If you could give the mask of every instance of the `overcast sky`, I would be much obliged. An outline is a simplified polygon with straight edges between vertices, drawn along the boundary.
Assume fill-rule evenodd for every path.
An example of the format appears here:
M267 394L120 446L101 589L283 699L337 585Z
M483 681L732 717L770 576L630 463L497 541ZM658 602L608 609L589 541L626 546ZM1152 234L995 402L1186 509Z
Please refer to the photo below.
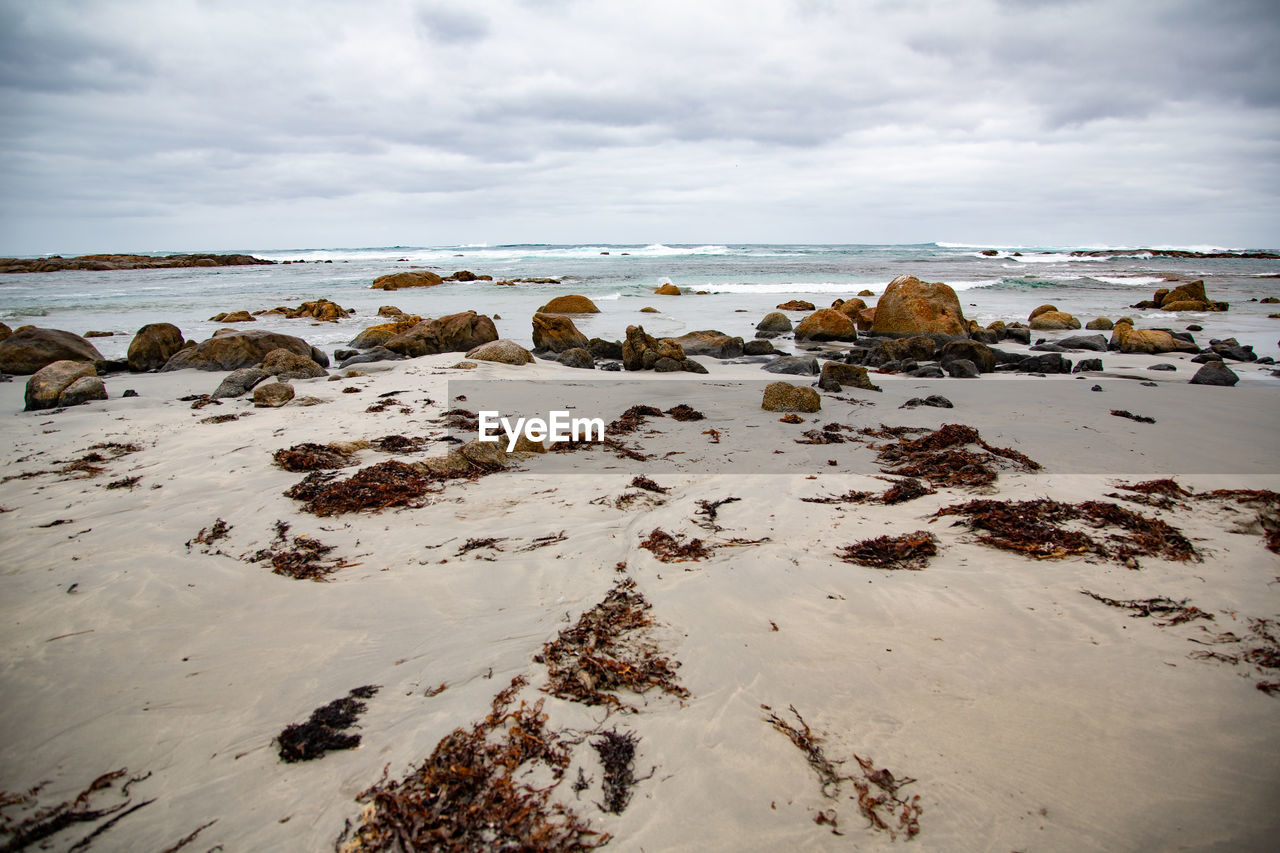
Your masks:
M1202 245L1280 248L1280 3L1275 0L887 0L469 0L0 0L0 252L16 254L532 242L971 242L998 245Z

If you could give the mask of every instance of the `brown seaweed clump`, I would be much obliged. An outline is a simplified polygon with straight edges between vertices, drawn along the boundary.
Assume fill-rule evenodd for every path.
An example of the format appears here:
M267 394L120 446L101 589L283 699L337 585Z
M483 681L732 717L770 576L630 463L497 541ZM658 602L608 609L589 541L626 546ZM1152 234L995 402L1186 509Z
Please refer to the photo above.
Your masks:
M664 416L663 412L655 407L643 404L639 404L628 408L620 417L609 424L606 431L606 435L628 434L634 432L645 424L650 417L660 418Z
M978 532L978 541L995 548L1019 552L1038 559L1057 559L1080 554L1093 554L1120 562L1136 562L1137 556L1157 556L1176 561L1200 560L1199 554L1189 540L1176 528L1161 520L1147 517L1113 503L1094 501L1070 504L1045 498L1025 501L977 500L942 508L934 516L961 515L966 525ZM1098 530L1110 528L1117 531L1100 540L1083 531L1065 526L1070 522L1080 522L1085 526Z
M335 848L343 852L428 850L467 853L484 850L521 851L585 851L604 845L611 836L595 831L568 807L552 800L552 793L564 779L571 757L569 746L557 731L548 729L542 702L511 710L515 695L526 683L520 676L494 698L487 718L468 729L458 728L438 742L431 755L399 781L383 779L359 795L357 801L366 805L356 825L348 822ZM534 770L542 771L542 779L530 778Z
M914 439L907 439L904 427L896 442L878 447L878 459L885 473L925 479L935 485L947 487L981 487L996 481L998 460L1010 462L1024 470L1038 470L1042 466L1020 452L991 445L984 441L976 429L960 424L947 424L928 434ZM895 430L883 426L880 433L863 433L873 435L894 434ZM973 444L985 452L966 449Z
M73 845L69 839L59 839L59 849L78 851L88 849L93 842L129 815L154 802L154 798L134 804L128 798L131 785L149 778L151 773L129 777L127 769L122 768L99 776L73 799L54 805L40 805L39 794L46 783L42 783L24 792L14 793L0 790L0 849L7 853L21 851L33 846L46 850L54 841L49 840L75 826L103 821ZM125 780L118 790L123 802L95 807L96 802L121 779Z
M620 732L616 730L604 731L590 743L600 760L604 770L602 786L605 801L597 805L606 813L621 814L629 803L634 785L638 780L634 772L634 763L636 748L639 738L634 732Z
M327 751L356 748L361 742L360 735L343 733L355 726L359 718L367 709L367 704L359 700L371 698L380 689L375 684L352 689L348 695L315 709L306 723L287 725L277 738L281 760L288 763L320 759Z
M660 561L666 563L697 561L711 556L712 550L706 546L701 538L686 539L683 535L673 535L659 528L654 528L647 538L640 542L640 547L650 551Z
M327 445L305 442L293 446L275 451L273 458L276 465L290 472L306 472L342 468L353 464L355 460L352 453Z
M421 507L426 495L440 491L439 476L427 473L417 467L394 460L390 460L364 468L349 478L335 481L333 473L314 472L284 493L287 497L305 501L304 510L321 517L356 511L377 511L391 507Z
M1265 547L1274 553L1280 553L1280 493L1269 490L1229 489L1220 489L1194 495L1198 499L1232 500L1239 504L1249 506L1257 511L1259 525L1262 531Z
M333 558L329 556L337 547L326 545L314 538L304 535L295 536L290 544L287 537L288 523L276 522L276 537L268 548L261 549L249 558L249 562L271 562L273 573L299 580L328 581L328 576L339 569L359 565L346 562L344 558Z
M1204 660L1216 660L1236 665L1245 664L1252 665L1258 673L1270 679L1255 682L1256 689L1271 696L1280 696L1280 624L1275 619L1261 618L1249 618L1249 637L1240 637L1231 632L1210 636L1209 641L1193 640L1206 645L1234 644L1238 650L1233 653L1202 650L1191 653L1192 658Z
M837 555L841 560L873 568L896 570L921 570L927 565L928 559L937 553L937 539L927 531L916 531L895 537L884 535L845 546L838 551Z
M601 602L582 614L573 626L560 632L555 640L546 644L535 660L548 666L549 680L544 691L563 699L593 706L600 705L623 710L635 710L621 702L615 692L623 690L642 695L655 688L679 698L686 698L690 692L677 682L675 671L679 664L661 655L658 648L644 636L652 623L649 613L651 605L635 588L634 580L627 578L619 581Z
M1214 620L1214 616L1188 603L1188 598L1177 602L1164 596L1138 600L1119 600L1099 595L1088 590L1080 590L1083 594L1109 606L1131 611L1130 616L1134 618L1159 617L1165 620L1153 623L1160 627L1183 624L1198 619Z
M829 496L818 498L801 498L805 502L826 504L849 503L864 503L868 502L892 505L909 501L937 492L918 479L909 477L896 481L882 493L852 490L840 496Z
M665 412L677 421L684 422L704 420L705 415L687 404L681 403L665 411Z

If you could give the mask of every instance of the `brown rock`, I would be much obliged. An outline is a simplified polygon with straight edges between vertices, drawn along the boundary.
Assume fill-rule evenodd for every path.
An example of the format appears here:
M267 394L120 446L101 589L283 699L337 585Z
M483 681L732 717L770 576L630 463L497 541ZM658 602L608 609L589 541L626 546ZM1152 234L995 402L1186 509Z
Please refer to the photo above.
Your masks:
M904 275L896 278L889 284L876 306L872 330L876 335L903 336L929 332L960 336L967 334L967 325L954 290L945 284L923 282L912 276Z
M323 322L334 322L349 317L352 312L343 308L338 304L327 299L321 299L303 303L297 308L285 315L292 319L303 318L309 318Z
M265 374L276 376L278 380L317 378L327 376L327 371L308 356L303 356L287 349L274 349L265 356L260 367Z
M231 323L248 322L256 322L256 318L246 310L234 311L236 312L222 313L208 319L213 322Z
M391 317L394 318L404 316L404 312L396 306L386 305L378 307L377 316Z
M1087 330L1111 330L1115 327L1111 320L1105 317L1101 317L1090 321L1084 325Z
M273 350L284 349L308 359L311 357L311 347L305 340L291 335L261 330L221 330L212 337L193 346L185 347L174 354L161 368L162 372L191 368L210 371L229 371L244 367L257 366Z
M813 413L821 410L821 398L816 390L808 386L795 385L787 382L778 381L769 384L765 389L762 401L762 408L769 411L782 412L800 412Z
M600 313L598 308L588 297L577 295L557 296L537 310L541 313L577 314L586 313Z
M798 324L795 329L795 340L800 341L804 340L823 341L852 341L857 339L857 331L855 323L847 315L836 309L827 308L816 311Z
M1162 310L1169 311L1211 311L1215 309L1212 303L1200 301L1183 300L1174 302L1166 301L1160 306Z
M408 331L424 319L415 315L401 315L395 322L375 325L367 328L361 332L350 342L350 346L356 349L371 349L384 344L391 338Z
M531 353L513 341L506 339L501 339L483 344L467 352L465 358L514 365L524 365L534 361Z
M702 355L725 359L743 356L744 341L741 337L731 336L715 330L700 330L687 333L672 340L680 345L684 352L685 356Z
M548 350L558 353L575 348L586 348L589 342L587 337L577 329L572 320L568 316L535 313L532 318L533 333L532 337L535 350Z
M660 295L681 295L680 289L672 283L668 282L655 289L654 293Z
M640 312L645 313L660 313L658 309L650 306L646 306L639 309Z
M72 384L81 379L90 377L97 378L97 374L93 365L81 361L59 360L46 365L34 373L27 381L25 391L25 411L33 411L58 407L61 396Z
M1195 353L1199 351L1195 345L1174 337L1171 333L1159 330L1135 330L1131 323L1118 321L1114 327L1110 345L1110 349L1128 353L1160 354L1170 352L1186 352Z
M51 363L64 360L82 362L94 362L103 360L102 354L90 343L80 335L60 330L38 328L34 326L22 326L0 342L0 372L23 375L33 374Z
M858 292L857 296L862 297L874 297L874 292L869 289L864 289Z
M1058 310L1053 304L1045 304L1038 307L1031 312L1028 318L1028 321L1035 319L1038 316L1047 312L1057 312Z
M183 347L184 341L182 333L175 325L168 323L152 323L140 328L131 342L127 352L127 358L130 370L137 372L159 370L176 353Z
M812 303L807 301L794 299L787 302L777 305L776 308L781 311L814 311L816 306Z
M293 388L288 382L276 382L259 384L255 389L252 397L254 406L261 408L283 406L294 398L295 392Z
M875 307L860 310L855 318L855 325L859 331L865 331L869 332L873 328L876 311Z
M389 350L410 357L456 351L465 352L498 338L492 319L471 310L420 322L412 328L387 340L383 345Z
M948 361L959 360L967 360L973 363L981 373L989 373L994 371L996 367L996 359L992 350L983 343L973 340L958 340L945 343L938 354L938 361L945 365Z
M866 368L858 365L851 365L836 361L828 361L823 364L819 382L821 388L833 383L843 387L853 387L866 390L881 391L882 389L871 382Z
M1035 314L1030 320L1030 328L1034 330L1071 330L1080 329L1081 325L1078 319L1066 312L1052 310Z
M83 336L87 339L106 337L110 337L114 336L114 332L106 331L86 331Z
M631 371L646 369L655 369L659 360L667 359L679 365L687 359L680 344L669 338L656 339L645 332L642 326L627 326L626 339L623 343L622 354L624 369Z
M875 352L882 355L884 361L896 361L906 359L924 361L933 359L937 348L934 340L928 336L918 335L912 337L887 340L877 345Z
M429 271L420 270L418 271L408 271L390 274L376 278L370 289L395 290L414 287L423 287L439 285L444 281L439 275Z
M1179 310L1170 308L1167 306L1180 302L1193 302L1206 304L1210 302L1207 297L1203 280L1197 280L1179 286L1162 294L1158 290L1154 300L1163 310Z
M12 329L4 323L0 323L0 341L7 339L12 333Z
M757 325L755 329L770 333L784 333L792 331L793 327L791 320L784 314L779 311L769 312Z
M847 300L836 300L831 307L839 311L849 317L856 322L857 314L868 307L864 301L860 298L855 297Z

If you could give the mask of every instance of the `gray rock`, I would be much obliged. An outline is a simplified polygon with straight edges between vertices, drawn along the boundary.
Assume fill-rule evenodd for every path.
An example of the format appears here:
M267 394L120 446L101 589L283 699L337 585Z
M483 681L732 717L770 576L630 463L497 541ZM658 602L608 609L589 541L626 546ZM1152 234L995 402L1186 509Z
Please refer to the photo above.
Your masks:
M1205 363L1190 380L1190 384L1222 386L1233 386L1239 381L1239 377L1221 361Z
M62 407L78 405L92 401L109 399L103 380L97 376L84 376L71 383L59 396L58 405Z
M622 347L622 342L618 341L607 341L598 337L590 339L586 348L590 354L595 358L606 359L615 359L619 360L623 358Z
M767 314L756 327L758 331L767 333L771 336L792 331L793 328L791 320L786 315L779 311L775 311Z
M1076 364L1072 372L1077 373L1095 371L1099 372L1103 370L1103 364L1101 358L1090 358L1086 359L1080 359Z
M315 346L311 346L311 351L310 356L312 360L324 368L329 368L331 363L327 354L322 350Z
M1156 371L1176 371L1176 366L1168 363L1156 363L1158 364L1151 365L1146 369Z
M72 384L83 378L96 377L96 371L92 364L70 360L58 360L45 365L30 376L25 386L25 411L34 411L59 407L62 395Z
M134 389L126 389L121 396L123 398L133 398L139 396L138 392Z
M1021 372L1039 372L1049 374L1070 374L1072 369L1072 361L1064 358L1060 353L1044 353L1039 355L1027 357L1017 364L1017 369Z
M610 361L598 365L598 369L609 372L618 372L623 370L623 367L621 363L616 361Z
M930 395L924 398L911 398L899 407L900 409L905 408L915 408L921 406L925 406L950 409L954 407L952 402L946 398L940 395Z
M1029 328L1015 327L1006 327L1005 338L1017 342L1024 344L1030 344L1030 337L1031 331Z
M977 367L973 362L966 359L953 359L943 363L942 368L953 378L980 378L980 373Z
M586 349L579 347L567 349L560 354L557 360L560 364L570 368L581 369L592 369L596 366L591 353Z
M779 374L804 375L817 375L820 371L818 360L811 356L782 356L764 365L763 369L768 372Z
M378 346L339 362L339 368L344 369L357 364L394 360L403 360L403 356L384 347Z
M692 359L686 358L681 362L681 366L684 371L699 374L708 374L707 368L698 362Z
M1212 351L1199 354L1191 359L1191 363L1203 364L1212 361L1222 362L1223 360L1222 356Z
M1060 339L1057 344L1067 350L1082 350L1100 352L1106 352L1108 348L1108 339L1102 335L1078 335Z
M684 369L682 362L668 357L660 357L654 361L652 369L656 372L678 372Z
M256 367L236 369L226 376L215 390L211 396L216 399L223 398L232 398L244 395L270 375L263 370Z
M752 356L763 355L769 355L778 352L769 340L753 340L744 343L743 348L744 355Z
M927 364L905 372L905 375L918 378L944 378L946 374L939 366L931 364Z

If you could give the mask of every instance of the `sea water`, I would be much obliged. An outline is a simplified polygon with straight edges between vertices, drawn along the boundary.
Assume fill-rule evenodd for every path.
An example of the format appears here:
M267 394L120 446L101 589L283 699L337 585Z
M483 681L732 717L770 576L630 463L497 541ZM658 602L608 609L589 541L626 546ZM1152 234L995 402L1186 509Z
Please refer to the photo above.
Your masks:
M600 314L575 316L574 323L589 337L621 339L628 325L639 324L655 336L673 336L702 328L750 338L759 319L781 302L799 298L823 307L867 289L878 297L893 278L904 273L949 284L958 293L966 317L985 325L993 320L1024 321L1034 308L1048 302L1081 318L1132 316L1140 327L1183 329L1192 323L1205 327L1196 340L1234 336L1263 355L1280 356L1280 319L1268 319L1280 306L1250 301L1280 294L1280 260L1235 258L1169 258L1135 249L1103 255L1073 255L1070 247L1006 247L989 256L982 247L932 243L913 245L528 245L235 250L278 262L274 265L104 272L77 271L0 275L0 320L15 328L28 324L77 332L108 331L116 334L92 341L107 358L123 357L133 333L145 323L174 322L188 338L202 340L224 325L209 320L214 314L238 310L259 311L325 297L357 313L340 323L315 323L268 314L236 327L290 332L330 352L346 345L359 330L378 321L377 308L391 304L409 314L432 317L470 309L493 316L500 335L531 346L530 315L554 296L573 293L589 296L601 310ZM1174 313L1130 308L1173 279L1203 279L1210 299L1231 303L1226 313ZM499 286L492 282L460 282L388 292L369 289L377 276L410 269L428 269L444 275L464 269L496 279L555 278L560 283ZM669 281L686 291L681 297L654 295L653 289Z

